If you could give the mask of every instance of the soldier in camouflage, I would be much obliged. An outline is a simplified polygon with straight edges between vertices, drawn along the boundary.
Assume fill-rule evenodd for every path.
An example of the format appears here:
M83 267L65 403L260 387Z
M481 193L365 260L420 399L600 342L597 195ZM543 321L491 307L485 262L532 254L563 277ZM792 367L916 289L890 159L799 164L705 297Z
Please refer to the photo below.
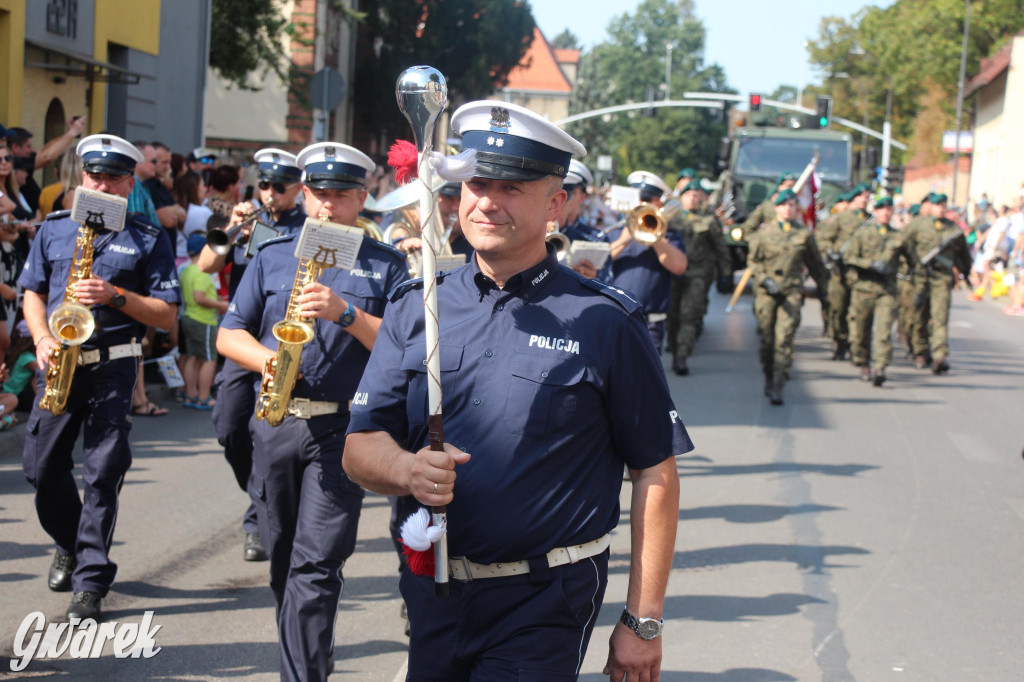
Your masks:
M776 220L764 225L751 240L748 261L755 283L754 313L760 338L760 358L766 381L765 393L773 405L783 405L783 389L792 360L795 334L800 322L800 312L804 297L804 267L818 285L819 297L824 297L828 287L827 273L813 235L797 221L798 209L795 193L788 189L780 192L775 201Z
M879 387L886 381L886 367L890 364L892 355L892 326L896 314L897 272L903 251L903 236L889 227L893 212L892 197L882 197L874 202L873 220L857 229L844 250L844 261L854 274L849 315L850 342L854 364L861 368L860 378Z
M779 178L776 186L771 195L757 206L750 214L742 226L743 235L752 235L764 224L772 223L775 219L775 201L780 193L785 190L790 189L795 185L796 177L793 173L783 173Z
M849 312L850 296L850 287L853 275L848 272L842 261L842 249L858 228L866 223L870 218L866 210L871 191L869 185L862 183L851 191L848 210L837 215L834 221L824 223L816 232L817 242L828 261L830 273L828 311L833 342L833 360L843 360L849 355L849 330L847 317Z
M927 351L931 352L933 374L940 374L948 370L948 323L951 300L951 291L955 281L954 266L962 279L970 270L972 261L963 230L944 216L947 199L946 195L932 193L929 197L927 208L923 205L919 216L905 228L905 244L914 266L915 300L915 323L923 336L925 315L927 315L927 345L920 345L916 334L914 351L917 356L917 366L922 369L927 367ZM929 262L925 262L929 252L940 246L948 237L951 241Z
M731 266L720 223L715 215L704 211L706 196L704 189L696 179L683 186L680 198L683 209L670 224L670 228L681 228L687 250L688 264L686 271L673 279L671 301L668 315L667 330L669 350L673 355L673 371L679 375L689 374L687 362L701 330L701 323L707 308L708 291L715 280L716 272L729 272Z
M913 338L915 331L913 324L913 314L915 309L913 304L914 298L913 268L910 263L908 255L905 250L897 276L897 301L898 305L897 330L905 344L910 358L915 358ZM920 214L921 204L912 204L908 211L912 220ZM927 347L927 337L917 345ZM907 224L901 231L901 234L906 234Z
M816 233L816 237L819 241L820 248L820 236L823 232L827 234L834 232L837 229L835 224L838 220L840 215L848 210L848 205L851 198L851 192L843 192L838 195L830 210L830 215L817 226ZM821 309L824 335L833 339L832 321L827 307L822 305Z

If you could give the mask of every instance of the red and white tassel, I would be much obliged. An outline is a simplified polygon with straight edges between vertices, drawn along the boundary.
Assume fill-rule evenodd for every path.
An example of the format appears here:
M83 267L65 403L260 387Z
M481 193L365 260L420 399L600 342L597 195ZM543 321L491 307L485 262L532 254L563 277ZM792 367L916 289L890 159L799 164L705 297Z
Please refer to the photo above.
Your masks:
M433 546L446 532L445 526L432 526L430 512L425 508L421 508L415 513L409 516L400 528L404 556L409 569L416 575L433 576L435 567L434 560Z

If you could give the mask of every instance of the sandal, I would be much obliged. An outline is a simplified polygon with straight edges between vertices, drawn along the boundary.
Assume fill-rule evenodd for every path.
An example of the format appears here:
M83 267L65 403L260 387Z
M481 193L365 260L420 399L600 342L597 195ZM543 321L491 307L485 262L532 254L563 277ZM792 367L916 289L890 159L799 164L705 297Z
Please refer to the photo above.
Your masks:
M182 406L186 408L198 409L200 404L198 396L192 396L186 395L183 402Z
M18 424L17 418L13 415L10 414L0 417L0 432L8 431Z
M154 417L163 416L169 413L170 411L157 405L151 401L146 401L148 402L133 406L132 411L133 415L137 416Z
M200 400L197 399L193 405L194 409L206 411L212 410L216 403L215 399L211 396L208 396L206 399Z

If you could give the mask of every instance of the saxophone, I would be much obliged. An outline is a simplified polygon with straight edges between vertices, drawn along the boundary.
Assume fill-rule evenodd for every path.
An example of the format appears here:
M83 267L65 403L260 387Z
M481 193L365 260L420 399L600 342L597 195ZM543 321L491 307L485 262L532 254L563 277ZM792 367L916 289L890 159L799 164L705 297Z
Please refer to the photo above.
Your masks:
M295 278L287 306L285 318L274 325L272 332L279 344L276 355L266 360L255 412L256 420L266 420L270 426L277 427L288 413L291 395L298 377L302 348L316 336L312 323L300 313L298 299L305 285L317 281L324 268L334 265L327 260L332 252L321 252L322 258L300 258ZM325 219L322 213L320 219Z
M49 352L45 390L39 404L41 408L48 410L56 416L65 412L75 370L78 364L80 345L90 338L95 328L95 320L89 308L79 303L75 290L78 282L91 277L93 258L93 247L94 229L84 222L80 226L77 235L74 256L69 274L63 302L49 315L48 324L50 331L61 344Z

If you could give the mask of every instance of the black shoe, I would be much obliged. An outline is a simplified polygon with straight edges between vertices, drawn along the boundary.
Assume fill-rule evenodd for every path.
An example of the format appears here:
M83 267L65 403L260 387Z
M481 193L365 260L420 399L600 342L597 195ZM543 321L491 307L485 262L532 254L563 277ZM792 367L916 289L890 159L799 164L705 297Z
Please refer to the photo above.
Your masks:
M933 374L938 375L943 373L949 370L950 366L943 357L936 357L933 363L932 370Z
M333 657L328 660L327 671L326 671L328 676L334 673L335 669L335 662Z
M262 544L261 539L258 533L246 533L244 545L244 552L243 557L245 561L254 562L268 561L268 557Z
M686 358L676 358L673 363L673 370L675 374L682 376L688 375L689 371L686 360Z
M865 382L871 381L871 370L867 367L862 367L860 370L860 379Z
M71 590L71 580L72 574L77 564L75 557L55 552L53 560L49 571L48 582L49 589L56 592L66 592Z
M847 359L849 352L849 343L840 340L836 345L832 358L834 360L841 361Z
M100 619L102 599L98 593L87 591L75 592L66 613L68 619L74 618L78 618L82 620L92 619L98 623Z
M873 385L876 387L881 387L887 378L884 369L880 369L875 371L873 378Z
M779 406L784 404L783 393L781 388L772 388L769 396L771 405Z

